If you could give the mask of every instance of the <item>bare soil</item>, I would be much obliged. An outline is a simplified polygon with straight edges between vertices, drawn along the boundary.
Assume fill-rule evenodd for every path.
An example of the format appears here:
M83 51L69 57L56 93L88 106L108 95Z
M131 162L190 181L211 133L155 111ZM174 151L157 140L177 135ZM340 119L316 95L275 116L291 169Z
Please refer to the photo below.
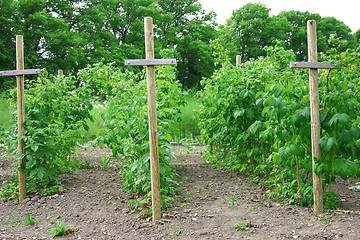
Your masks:
M110 163L110 167L102 167L101 157L111 155L109 149L90 148L82 152L80 159L90 159L92 168L79 170L69 174L61 175L62 182L67 188L63 193L47 197L36 195L29 197L20 205L11 201L0 200L0 239L50 239L51 229L55 227L56 223L61 222L72 229L63 239L250 239L355 239L360 239L360 193L349 191L348 187L353 185L357 180L345 182L340 180L335 184L334 188L341 201L338 211L328 211L320 218L313 215L312 209L303 207L283 204L274 199L268 199L264 189L260 186L252 184L242 175L231 176L230 172L216 168L202 161L199 151L202 147L198 147L196 152L187 152L185 148L177 146L177 154L180 160L173 160L177 171L180 176L181 194L177 197L177 203L163 214L161 220L153 223L150 218L141 218L141 211L136 211L129 208L129 202L133 200L128 195L122 191L122 181L119 174L119 167L113 159ZM11 160L1 160L0 161L0 187L15 169L11 165ZM27 211L36 219L35 225L26 226L25 215ZM234 224L241 222L247 225L248 229L236 231ZM236 197L234 202L231 197Z

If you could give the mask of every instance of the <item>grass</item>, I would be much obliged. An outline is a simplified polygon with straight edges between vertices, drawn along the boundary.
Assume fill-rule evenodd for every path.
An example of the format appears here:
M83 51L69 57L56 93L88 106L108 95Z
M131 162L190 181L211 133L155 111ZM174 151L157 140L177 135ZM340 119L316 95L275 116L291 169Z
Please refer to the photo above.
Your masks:
M63 222L58 222L55 227L51 229L52 233L51 237L53 238L57 236L64 236L69 229L69 227L65 226Z
M199 109L200 105L200 101L198 99L196 95L196 92L189 92L185 99L187 105L180 107L180 112L177 117L182 120L176 122L175 126L179 129L179 132L176 134L175 139L179 140L184 139L188 139L195 140L196 138L199 134L198 122L196 121L194 117L195 113L194 111Z
M6 125L9 124L12 119L12 115L11 113L12 111L11 106L7 99L3 98L0 97L0 126Z

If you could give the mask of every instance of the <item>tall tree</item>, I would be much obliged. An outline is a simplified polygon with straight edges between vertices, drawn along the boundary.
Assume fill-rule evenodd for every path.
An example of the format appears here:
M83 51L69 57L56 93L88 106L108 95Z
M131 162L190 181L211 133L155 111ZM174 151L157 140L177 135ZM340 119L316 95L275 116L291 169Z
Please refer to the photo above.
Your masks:
M0 70L8 70L15 69L15 39L15 35L9 33L18 31L17 27L19 22L16 14L16 3L12 0L0 0L0 37L1 35L0 42ZM12 78L6 78L2 77L0 80L0 93L11 86L14 86L15 82Z
M269 20L269 15L270 9L265 6L266 5L255 3L250 3L238 9L233 11L232 16L227 20L226 27L222 30L229 33L220 35L226 37L222 42L229 43L234 42L235 50L238 52L235 54L242 54L243 59L247 60L250 58L256 58L265 54L264 48L267 42L265 36L265 31L267 24Z
M102 1L94 0L85 0L82 7L79 11L78 22L76 29L83 40L84 58L88 58L88 62L94 63L99 61L103 58L107 62L115 61L122 67L124 58L143 58L144 47L143 26L143 18L156 12L154 0L106 0Z
M187 88L199 86L202 77L210 77L214 70L214 62L212 56L212 50L209 44L210 40L216 38L217 34L216 30L215 15L213 12L205 14L198 0L164 0L158 2L157 6L161 9L161 13L155 21L157 28L157 34L160 39L162 48L175 48L177 56L179 59L177 66L178 73L177 77Z

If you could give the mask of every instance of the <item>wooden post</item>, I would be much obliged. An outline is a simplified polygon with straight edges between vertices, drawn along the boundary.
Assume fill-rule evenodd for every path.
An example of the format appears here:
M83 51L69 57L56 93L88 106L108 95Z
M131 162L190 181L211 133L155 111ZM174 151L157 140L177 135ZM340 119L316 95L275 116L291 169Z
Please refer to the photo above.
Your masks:
M314 212L317 215L323 213L323 202L322 179L322 174L317 175L314 170L315 164L315 158L319 160L321 159L320 144L319 146L320 136L320 125L319 102L318 75L318 69L314 69L310 68L309 71L310 102L311 120L311 130L312 152L313 181ZM316 27L316 23L313 19L307 22L308 46L308 62L317 62L317 44Z
M25 121L25 106L24 83L24 75L29 74L39 74L41 69L24 69L24 63L23 40L23 35L16 35L16 70L0 71L0 76L16 76L17 80L17 99L18 121L18 138L25 136L25 130L23 124ZM18 165L19 171L18 175L19 185L19 196L18 200L21 204L26 195L26 178L25 173L26 161L26 157L18 158ZM25 154L25 144L24 139L18 139L18 154Z
M159 220L161 217L161 206L160 185L159 162L158 144L157 125L156 97L155 72L155 66L146 66L147 78L148 107L149 134L150 153L151 175L152 202L153 220ZM145 29L145 45L146 59L154 59L154 50L153 27L153 21L151 17L147 17L144 19Z
M240 66L241 64L241 55L236 55L236 66Z
M323 201L322 178L322 174L317 175L314 170L315 166L316 159L321 160L321 155L319 142L320 140L320 125L319 102L318 77L318 69L325 68L335 69L338 67L334 64L330 63L321 63L317 62L317 48L316 25L316 20L310 20L307 22L308 50L308 62L292 62L290 66L292 68L309 68L309 77L310 99L311 123L311 133L312 155L312 164L313 186L314 210L314 214L318 215L319 214L323 213Z
M60 77L64 76L63 72L64 71L60 69L59 71L58 69L58 76Z
M150 155L151 179L152 203L152 209L153 221L159 220L161 217L161 208L160 185L159 157L158 146L157 123L156 98L155 69L155 65L176 65L176 59L154 59L154 50L153 27L153 21L151 17L147 17L144 19L145 41L145 51L146 59L139 59L125 60L125 66L146 66L147 80L148 108L149 133Z
M17 99L18 121L18 138L25 136L25 130L23 124L25 121L25 107L24 84L24 75L18 75L17 78ZM26 158L22 157L23 158L19 158L18 163L19 171L18 175L19 185L19 203L23 203L22 202L26 195L26 178L25 174ZM16 70L23 70L24 68L23 40L23 35L16 35ZM18 154L25 154L25 146L24 139L18 139Z

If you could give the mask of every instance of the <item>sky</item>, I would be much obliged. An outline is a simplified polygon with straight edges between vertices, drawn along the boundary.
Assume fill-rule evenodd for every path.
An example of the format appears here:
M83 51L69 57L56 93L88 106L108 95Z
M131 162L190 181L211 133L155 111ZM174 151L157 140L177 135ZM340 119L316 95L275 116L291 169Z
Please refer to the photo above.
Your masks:
M217 22L221 24L225 24L226 20L230 17L233 11L240 8L248 3L262 3L271 9L270 16L276 15L283 11L288 11L292 10L305 12L308 11L311 13L317 13L322 17L334 17L343 22L350 27L353 33L354 33L360 29L360 0L199 0L206 13L213 11L217 13Z

